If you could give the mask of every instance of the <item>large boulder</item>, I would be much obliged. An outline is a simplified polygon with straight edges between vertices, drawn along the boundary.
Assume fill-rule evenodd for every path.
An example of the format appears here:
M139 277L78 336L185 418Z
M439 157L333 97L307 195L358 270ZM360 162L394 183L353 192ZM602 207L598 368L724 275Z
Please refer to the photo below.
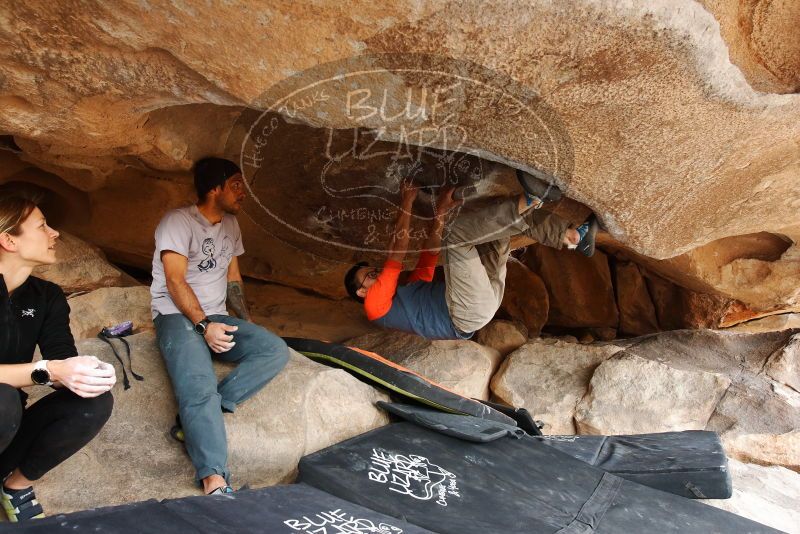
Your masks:
M800 91L800 39L783 39L787 31L792 32L793 23L800 19L800 4L787 0L774 2L753 2L739 3L722 0L702 0L701 4L716 17L719 23L721 35L728 44L731 61L739 67L747 80L756 90L773 93L791 93Z
M800 428L800 393L773 379L764 370L773 358L787 352L783 349L792 343L794 331L773 332L757 334L744 334L705 330L678 330L629 340L625 352L683 371L712 373L724 377L732 383L715 408L706 428L731 435L758 433L769 434L782 434ZM653 416L658 416L657 411L653 410Z
M135 280L112 265L107 261L105 255L96 247L65 232L61 232L61 236L56 242L56 251L57 263L36 267L32 274L38 277L58 284L66 294L89 291L103 287L138 285Z
M112 417L101 432L88 446L46 475L37 485L37 494L49 514L156 498L160 499L199 494L193 483L193 469L181 444L170 438L169 429L174 423L176 408L171 386L152 332L145 332L128 338L132 348L134 369L145 377L144 382L134 381L131 389L123 391L120 380L114 389L115 405ZM387 416L375 407L374 403L387 397L343 371L323 366L293 352L285 369L261 391L225 417L229 443L229 459L234 485L264 486L292 481L299 459L304 455L387 423ZM92 354L119 367L107 345L95 338L78 343L80 353ZM215 364L218 374L226 373L231 367L226 364ZM36 390L36 397L47 392Z
M544 432L548 434L576 434L574 418L576 407L587 391L591 378L597 367L621 349L614 345L586 345L549 338L529 341L507 357L491 381L492 394L500 401L513 406L526 408L537 419L545 423Z
M374 352L392 361L408 368L433 381L464 396L486 400L489 396L489 384L493 371L499 364L501 356L497 350L466 340L438 340L432 341L415 335L394 331L382 331L350 339L347 344L355 347Z
M717 407L706 429L732 436L753 433L766 434L782 434L800 428L800 394L790 388L760 376L756 377L745 375L741 377L734 377L734 381Z
M658 324L661 330L674 330L688 328L694 329L703 328L717 328L725 322L729 312L736 304L729 298L690 290L649 272L646 278L647 288L655 308Z
M794 331L753 334L681 330L606 343L579 344L560 340L533 340L508 356L492 381L492 390L495 397L509 404L524 406L550 425L549 433L603 433L650 432L703 428L721 433L727 440L742 434L780 435L800 429L800 393L769 376L770 362L784 362L794 349Z
M529 248L525 255L525 263L543 279L549 298L550 306L547 324L562 327L591 327L616 329L620 323L607 256L599 250L590 259L576 252L564 249L558 250L540 245Z
M614 276L616 295L616 300L620 317L619 328L621 335L638 336L653 333L659 330L658 321L653 303L644 278L641 273L639 267L633 262L619 261L614 264Z
M522 263L511 257L507 263L506 287L500 308L500 313L520 322L527 328L529 336L538 336L548 320L549 308L549 298L547 290L541 278Z
M717 404L731 383L726 377L708 372L679 370L664 364L622 352L600 364L592 376L588 393L577 406L575 418L579 432L589 434L629 434L697 429L705 428Z
M730 437L724 441L724 447L727 455L745 462L763 465L776 465L800 472L800 429L780 435L768 434L744 434Z
M783 313L772 315L740 323L725 330L746 333L759 333L777 331L792 329L800 329L800 313Z
M116 325L125 321L132 321L136 332L153 329L150 304L151 300L150 289L145 286L132 286L124 288L100 288L85 294L80 294L69 298L68 303L70 307L70 326L73 336L77 340L96 336L103 327Z
M704 501L710 505L740 515L790 534L800 534L800 474L781 467L767 467L744 463L730 458L729 465L733 486L733 496L729 499L710 500Z
M786 345L782 347L771 356L764 369L767 375L771 378L792 388L796 391L800 392L800 334L794 334Z
M527 330L524 325L516 322L495 319L477 332L475 336L475 341L480 344L498 351L502 357L504 357L526 343L528 339Z

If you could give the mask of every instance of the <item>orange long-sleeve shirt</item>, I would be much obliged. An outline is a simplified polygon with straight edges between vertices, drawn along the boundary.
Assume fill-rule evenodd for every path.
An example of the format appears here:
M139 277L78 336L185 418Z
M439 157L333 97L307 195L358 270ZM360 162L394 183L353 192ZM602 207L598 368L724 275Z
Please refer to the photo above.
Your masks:
M385 262L382 272L367 292L364 304L365 310L368 320L373 321L382 317L388 313L391 308L397 287L400 273L402 272L402 263L390 259ZM416 266L406 283L421 281L430 282L433 278L438 259L438 253L425 252L421 253Z

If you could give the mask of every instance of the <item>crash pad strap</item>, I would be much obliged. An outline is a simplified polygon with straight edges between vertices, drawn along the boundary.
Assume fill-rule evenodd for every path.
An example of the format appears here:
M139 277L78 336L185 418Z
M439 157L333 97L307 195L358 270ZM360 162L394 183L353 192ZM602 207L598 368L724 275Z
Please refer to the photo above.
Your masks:
M573 521L563 528L557 531L556 534L587 534L593 532L598 525L606 511L613 502L622 484L622 479L608 473L604 473L600 481L590 497L583 505Z

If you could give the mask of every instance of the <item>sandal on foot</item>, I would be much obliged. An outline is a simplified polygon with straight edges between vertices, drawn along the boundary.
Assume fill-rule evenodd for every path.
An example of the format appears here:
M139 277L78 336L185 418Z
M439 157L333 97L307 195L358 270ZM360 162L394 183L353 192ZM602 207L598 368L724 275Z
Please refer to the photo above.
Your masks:
M231 486L225 485L227 486L222 486L217 488L211 492L206 495L220 495L231 494L235 493L235 491Z
M2 501L2 506L10 522L19 522L46 517L43 510L37 499L32 487L28 487L20 490L11 490L0 484L0 501Z
M170 432L170 436L175 440L185 445L185 434L182 427L179 415L176 415L176 421L175 425L171 427Z

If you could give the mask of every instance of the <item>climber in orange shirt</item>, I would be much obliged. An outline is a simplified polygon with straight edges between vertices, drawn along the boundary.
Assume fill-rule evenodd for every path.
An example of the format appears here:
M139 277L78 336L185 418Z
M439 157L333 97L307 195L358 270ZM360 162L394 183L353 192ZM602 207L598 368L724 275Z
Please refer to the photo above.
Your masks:
M592 256L598 223L594 215L577 228L571 228L569 222L553 213L539 209L544 203L561 199L561 190L536 176L518 170L517 177L525 192L502 202L468 212L461 212L450 225L442 247L442 236L447 216L461 201L454 199L455 188L444 189L438 197L428 238L414 270L404 285L397 285L410 239L410 225L414 201L418 190L409 184L404 185L401 195L401 204L389 248L390 253L381 270L363 262L354 265L345 276L345 287L351 297L364 304L367 318L381 326L412 333L431 339L468 339L491 320L502 302L511 235L524 234L545 245L560 249L565 245L588 256ZM444 253L444 283L432 281L440 250Z

